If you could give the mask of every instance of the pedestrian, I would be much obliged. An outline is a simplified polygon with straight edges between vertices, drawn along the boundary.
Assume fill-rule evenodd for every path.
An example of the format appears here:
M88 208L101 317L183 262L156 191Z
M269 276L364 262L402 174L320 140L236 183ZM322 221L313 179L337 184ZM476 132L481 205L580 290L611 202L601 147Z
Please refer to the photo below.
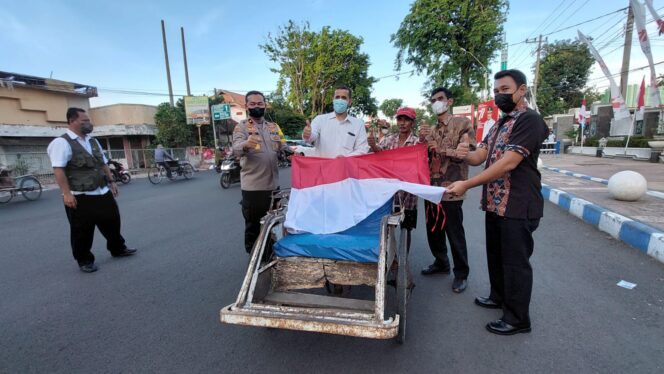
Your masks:
M541 194L541 176L536 166L542 142L547 138L549 130L540 114L529 108L526 99L527 88L525 75L520 70L505 70L495 74L494 94L497 106L505 115L491 128L476 151L468 154L465 159L472 165L478 165L485 161L485 171L468 180L456 182L448 187L448 194L461 197L470 188L483 185L481 206L485 212L486 252L491 290L488 297L477 297L474 302L481 307L502 309L503 314L501 318L485 325L489 332L502 335L531 332L529 309L532 291L533 273L529 260L534 250L533 232L537 229L543 213L543 198Z
M56 181L62 193L66 213L70 226L70 238L73 255L81 271L91 273L98 270L94 256L91 251L96 226L107 241L107 248L113 257L122 257L136 254L136 249L125 246L125 240L121 234L121 220L118 206L115 198L118 194L117 186L113 179L101 146L97 140L90 135L93 130L93 126L85 110L78 108L69 108L66 114L68 129L66 133L52 141L47 148Z
M166 170L167 176L170 179L172 175L171 172L170 166L167 160L174 161L174 159L170 153L164 149L163 144L158 144L154 155L156 165L161 166Z
M429 160L431 180L431 185L446 187L454 182L468 179L469 165L464 159L467 154L469 147L475 148L476 142L472 122L466 117L454 117L451 113L451 109L454 103L453 95L449 89L440 87L433 90L430 96L430 100L433 112L437 115L437 125L432 130L426 122L420 127L420 141L427 142L429 150ZM457 195L445 194L439 205L426 201L425 206L428 244L434 259L433 263L420 272L424 275L430 275L438 273L449 274L450 270L446 241L449 241L450 249L454 264L454 279L451 286L454 293L461 293L466 289L469 270L466 239L463 223L463 212L462 208L465 194Z
M374 153L414 145L419 143L419 138L413 133L413 129L416 119L416 113L414 109L407 107L403 107L398 110L396 114L397 124L400 132L385 136L377 145L377 139L373 136L368 136L368 144L370 148ZM417 196L401 191L395 197L395 201L399 204L404 211L404 220L401 227L407 229L407 249L410 250L411 238L411 231L416 228L417 218L417 206L418 200Z
M347 113L352 103L352 91L349 87L341 85L337 87L334 92L333 107L333 112L319 115L315 117L311 124L307 123L303 132L303 138L306 142L314 144L314 155L319 157L332 158L343 156L351 156L364 154L368 153L369 148L367 144L367 134L363 121Z
M233 150L236 156L240 157L241 172L242 212L245 222L244 244L247 254L251 252L260 232L260 220L269 210L273 192L278 188L278 155L284 146L277 124L265 121L266 100L262 92L256 91L249 91L245 97L248 114L248 119L240 122L235 128L233 134Z

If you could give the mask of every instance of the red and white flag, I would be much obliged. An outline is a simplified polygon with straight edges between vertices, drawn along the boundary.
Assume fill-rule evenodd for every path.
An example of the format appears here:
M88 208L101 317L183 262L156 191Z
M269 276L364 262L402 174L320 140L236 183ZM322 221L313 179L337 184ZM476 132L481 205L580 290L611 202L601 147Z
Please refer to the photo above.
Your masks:
M583 97L581 106L578 117L579 124L581 125L581 129L583 129L586 123L586 119L587 115L586 110L586 99L584 98Z
M661 101L656 78L656 75L651 47L646 28L645 19L645 10L644 5L635 0L629 0L634 14L634 21L638 34L641 48L648 61L651 75L650 84L650 106L655 107L660 107Z
M313 157L293 157L292 170L292 186L284 227L295 232L307 232L317 234L327 234L341 232L356 225L393 198L394 194L401 190L408 192L437 204L441 201L445 188L430 185L430 178L426 145L416 145L377 153L351 157L343 157L334 159Z
M664 33L664 20L663 22L653 5L652 0L645 0L645 3L649 9L649 10L651 14L655 20L658 26L658 29L659 35L663 35L661 34Z
M635 113L635 120L638 121L643 120L644 116L645 98L645 76L644 76L640 87L639 92L637 103L637 110Z

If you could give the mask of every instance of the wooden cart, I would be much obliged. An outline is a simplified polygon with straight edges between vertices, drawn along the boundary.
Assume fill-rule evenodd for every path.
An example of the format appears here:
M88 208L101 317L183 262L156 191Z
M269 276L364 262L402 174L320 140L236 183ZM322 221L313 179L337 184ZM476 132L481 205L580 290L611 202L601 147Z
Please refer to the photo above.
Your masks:
M280 192L276 199L282 202L279 207L269 212L262 221L262 228L252 252L248 269L236 301L222 309L220 313L222 323L325 333L377 339L397 338L403 344L406 334L406 311L409 294L407 287L407 269L406 230L400 227L404 215L398 213L385 216L381 220L378 263L365 263L306 257L273 257L263 260L269 240L279 240L284 234L283 224L287 207L288 192ZM364 300L316 294L307 291L324 287L327 282L337 285L365 285L374 287L375 293L373 300ZM390 307L394 302L388 303L388 297L395 298L387 286L387 278L395 258L398 262L396 281L396 308Z
M41 196L42 190L41 184L35 176L31 175L25 175L14 177L9 176L10 171L0 166L0 203L7 203L16 195L20 192L25 199L31 201L36 200Z

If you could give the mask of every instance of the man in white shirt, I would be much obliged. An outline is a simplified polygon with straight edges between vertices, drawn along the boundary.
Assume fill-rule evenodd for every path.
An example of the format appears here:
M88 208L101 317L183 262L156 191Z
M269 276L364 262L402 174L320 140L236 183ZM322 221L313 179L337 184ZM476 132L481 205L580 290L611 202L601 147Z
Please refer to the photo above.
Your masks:
M52 141L47 149L54 172L55 179L62 192L66 212L70 225L70 237L73 255L77 262L81 271L88 273L94 272L98 269L94 262L94 256L91 252L95 226L107 240L107 248L113 257L123 257L132 255L137 251L127 247L120 232L121 224L119 211L115 198L118 192L107 164L107 160L98 141L90 136L93 126L84 110L79 108L69 108L67 112L68 129L66 133Z
M369 149L366 131L363 121L348 114L348 110L352 102L352 90L348 87L344 86L340 86L335 89L333 103L334 111L330 113L322 114L315 117L311 124L307 123L303 132L303 138L306 142L314 144L314 155L319 157L332 158L343 156L354 156L368 153Z

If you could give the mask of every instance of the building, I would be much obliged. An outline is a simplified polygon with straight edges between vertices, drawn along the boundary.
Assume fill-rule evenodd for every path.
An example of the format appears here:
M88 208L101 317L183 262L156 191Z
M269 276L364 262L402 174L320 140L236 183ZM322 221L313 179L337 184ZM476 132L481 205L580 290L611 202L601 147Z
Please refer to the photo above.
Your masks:
M131 168L146 166L147 160L140 150L148 146L156 131L154 120L156 107L144 105L128 104L118 104L94 108L90 108L89 98L97 96L97 87L58 80L0 71L0 164L11 166L19 164L28 165L28 171L32 173L50 173L51 169L46 152L47 146L52 139L65 133L67 127L66 112L69 107L77 107L87 111L95 127L94 134L112 158L119 159Z

